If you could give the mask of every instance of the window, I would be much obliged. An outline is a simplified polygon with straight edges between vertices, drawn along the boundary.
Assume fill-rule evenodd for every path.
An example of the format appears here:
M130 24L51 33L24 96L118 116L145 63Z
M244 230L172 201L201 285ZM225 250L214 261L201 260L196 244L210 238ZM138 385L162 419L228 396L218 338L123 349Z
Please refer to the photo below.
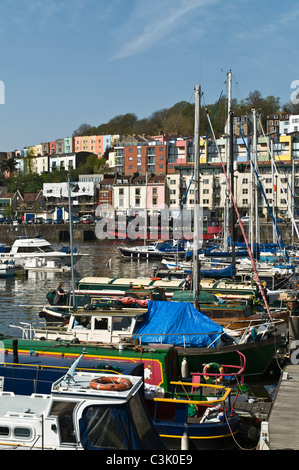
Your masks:
M127 317L120 316L118 317L113 317L112 322L112 331L130 331L131 322L131 318Z
M4 426L0 426L0 436L9 436L10 432L10 431L9 427Z
M59 425L61 440L62 443L72 443L76 442L74 430L73 419L73 411L77 403L76 401L71 402L65 401L60 401L58 400L53 402L52 407L50 411L50 416L57 416Z
M108 326L108 319L106 318L95 318L95 320L94 329L99 330L107 330Z
M242 194L248 194L248 188L243 188L242 190Z
M18 437L24 439L30 439L32 434L32 432L31 428L23 427L15 427L13 431L14 437Z
M243 184L248 184L248 178L243 178L242 181Z

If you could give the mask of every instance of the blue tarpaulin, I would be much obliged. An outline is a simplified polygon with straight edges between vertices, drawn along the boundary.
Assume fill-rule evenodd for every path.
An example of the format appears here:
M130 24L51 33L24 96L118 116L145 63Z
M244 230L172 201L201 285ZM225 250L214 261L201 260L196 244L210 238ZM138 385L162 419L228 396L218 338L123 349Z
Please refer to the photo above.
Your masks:
M172 344L176 346L197 347L215 347L223 330L223 327L212 321L205 315L195 309L191 303L185 302L153 301L148 301L148 311L145 315L143 320L136 332L136 336L143 344L148 343L157 343Z

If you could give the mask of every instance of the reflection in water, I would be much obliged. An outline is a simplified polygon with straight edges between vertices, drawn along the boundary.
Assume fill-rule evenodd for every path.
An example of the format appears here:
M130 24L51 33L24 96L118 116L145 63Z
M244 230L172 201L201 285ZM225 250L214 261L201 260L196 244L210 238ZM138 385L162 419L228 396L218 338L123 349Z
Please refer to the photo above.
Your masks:
M46 299L46 295L48 291L55 288L58 281L62 281L64 290L67 291L71 289L71 272L62 273L48 272L40 272L32 271L26 274L21 269L14 278L0 279L0 333L9 335L20 336L19 330L10 328L9 325L21 322L35 322L40 321L39 314L43 306L47 303ZM121 257L118 247L121 243L120 241L109 240L92 242L89 244L83 244L79 249L88 255L83 257L76 263L75 278L75 282L83 277L90 276L131 277L135 278L142 277L152 277L153 267L157 265L157 261L152 262L129 260L125 260ZM108 265L111 259L110 269Z

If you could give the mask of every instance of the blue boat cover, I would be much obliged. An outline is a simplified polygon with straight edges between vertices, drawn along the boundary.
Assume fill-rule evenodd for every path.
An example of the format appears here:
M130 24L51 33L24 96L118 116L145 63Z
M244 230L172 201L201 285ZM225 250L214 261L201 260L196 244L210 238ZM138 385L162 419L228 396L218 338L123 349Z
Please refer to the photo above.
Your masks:
M223 331L223 327L214 322L205 315L195 309L191 303L187 302L148 301L148 311L145 315L143 320L136 332L136 338L141 339L142 344L153 343L173 344L174 346L189 347L216 347L220 336Z

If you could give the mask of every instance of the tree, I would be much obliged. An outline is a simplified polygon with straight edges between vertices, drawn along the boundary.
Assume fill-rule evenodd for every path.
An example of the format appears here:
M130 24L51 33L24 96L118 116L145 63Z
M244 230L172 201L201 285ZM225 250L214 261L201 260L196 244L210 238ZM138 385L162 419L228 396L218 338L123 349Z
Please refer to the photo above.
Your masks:
M84 123L79 126L78 129L75 130L72 135L73 137L85 135L89 135L87 134L92 128L92 126L88 124Z

